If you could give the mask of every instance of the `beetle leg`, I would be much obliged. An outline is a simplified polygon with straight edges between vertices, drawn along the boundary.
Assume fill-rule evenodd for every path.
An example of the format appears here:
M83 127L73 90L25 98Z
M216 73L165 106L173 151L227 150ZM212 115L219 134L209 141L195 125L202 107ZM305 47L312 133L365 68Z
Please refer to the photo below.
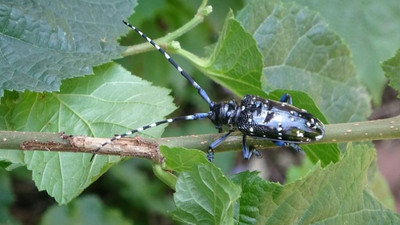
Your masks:
M295 143L291 143L280 141L273 141L275 144L281 147L290 147L296 151L297 152L303 152L302 149L299 145Z
M252 153L249 149L246 142L246 135L243 135L242 148L243 158L246 160L250 159L252 154Z
M245 135L243 135L242 148L243 153L243 157L246 161L247 160L251 158L252 154L256 155L258 158L262 158L262 154L257 150L252 147L249 148L247 144L246 139L247 136Z
M286 93L283 95L282 96L280 100L280 102L284 102L288 103L292 105L292 100L291 96L287 93Z
M209 146L209 149L207 155L207 159L211 162L213 161L214 157L214 149L220 145L233 131L233 129L232 129L230 130L229 131L229 132L225 134L216 140L212 142Z
M251 148L252 153L258 157L256 158L263 158L263 156L257 149L253 148Z
M216 128L218 131L218 133L222 133L223 131L222 126L216 126Z

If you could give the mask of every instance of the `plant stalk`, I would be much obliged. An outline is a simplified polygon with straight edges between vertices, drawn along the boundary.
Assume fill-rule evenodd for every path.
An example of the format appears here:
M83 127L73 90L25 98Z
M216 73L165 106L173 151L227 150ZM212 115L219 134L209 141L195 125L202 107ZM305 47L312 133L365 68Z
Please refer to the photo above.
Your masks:
M97 138L82 136L72 136L59 133L25 132L9 131L0 131L0 149L7 150L23 150L27 151L34 150L64 152L91 153L100 145L109 139L107 138ZM157 146L164 145L171 147L181 147L197 149L207 151L209 144L222 135L217 133L215 134L191 135L187 136L150 139L145 139L137 136L134 138L123 138L103 147L98 153L110 155L125 156L144 158L160 163L164 160ZM393 139L400 139L400 115L392 118L361 122L355 122L326 125L326 132L325 136L321 141L308 144L333 143L354 142L378 140ZM242 136L240 132L233 132L216 150L216 152L231 151L240 151L242 147ZM248 138L248 144L261 149L276 147L270 140L262 139Z
M212 12L212 7L208 5L205 4L207 4L207 0L203 0L197 12L193 18L181 27L174 31L161 38L155 39L153 41L164 48L166 48L167 43L171 42L172 41L186 33L191 30L199 24L203 22L205 16L206 16ZM124 57L141 53L146 52L151 50L155 50L155 48L150 44L146 42L147 43L144 43L128 47L126 51L121 54Z

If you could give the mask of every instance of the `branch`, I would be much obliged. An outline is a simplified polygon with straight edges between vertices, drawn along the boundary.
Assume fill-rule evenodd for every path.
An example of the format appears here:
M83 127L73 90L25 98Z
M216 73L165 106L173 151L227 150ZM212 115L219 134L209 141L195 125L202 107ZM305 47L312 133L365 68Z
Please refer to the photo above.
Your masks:
M82 136L72 136L58 133L25 132L7 131L0 131L0 149L29 150L39 150L46 151L92 153L97 147L109 139L107 138L97 138ZM103 147L97 154L127 156L136 157L149 159L155 162L162 162L163 158L159 151L158 146L163 145L171 147L181 147L197 149L207 151L209 144L222 135L220 134L205 134L203 135L196 135L151 139L146 139L137 136L133 138L123 138ZM308 144L331 143L336 143L356 141L366 141L390 139L400 139L400 115L392 118L379 120L326 125L326 135L321 141ZM217 152L228 151L240 151L242 147L242 136L240 132L235 132L230 136L217 148ZM261 139L249 138L247 143L261 149L272 147L276 147L272 142L265 139Z
M208 5L205 4L207 4L207 0L203 0L197 12L193 18L181 27L174 31L161 38L156 39L152 40L159 45L164 47L166 50L166 45L170 42L181 36L189 31L195 27L202 22L203 22L205 16L206 16L212 12L212 7ZM128 47L126 51L122 53L123 58L124 57L137 54L144 52L146 52L152 50L156 50L152 45L146 42L146 43L139 44L132 46Z

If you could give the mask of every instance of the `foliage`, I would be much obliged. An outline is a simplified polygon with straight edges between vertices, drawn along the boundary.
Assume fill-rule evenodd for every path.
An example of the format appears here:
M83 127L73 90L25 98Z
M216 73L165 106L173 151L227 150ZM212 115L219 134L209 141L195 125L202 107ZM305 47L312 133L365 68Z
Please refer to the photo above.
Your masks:
M2 97L4 89L22 91L26 90L39 92L46 91L58 91L62 80L69 78L91 74L94 66L100 65L118 57L122 49L116 40L124 30L123 26L116 26L108 21L119 21L128 16L132 11L135 1L111 2L105 0L94 3L90 2L74 1L66 3L62 1L32 1L28 3L22 0L16 1L1 1L2 40L0 48L2 52L0 64L0 69L3 73L0 85L0 93Z
M104 207L101 202L97 197L93 196L86 196L71 202L68 206L54 207L50 208L46 214L42 219L41 224L45 225L58 224L62 225L63 224L90 224L109 225L114 224L129 225L133 223L126 219L122 217L121 213L117 210Z
M400 24L399 15L399 3L395 0L387 0L378 2L373 0L367 0L362 2L341 0L324 2L324 1L300 0L295 2L321 13L329 24L331 28L341 36L349 46L355 63L358 77L368 90L374 103L379 105L384 87L386 86L386 80L380 67L379 63L394 55L398 47L393 45L400 38L400 30L398 28Z
M52 206L43 217L40 224L64 223L69 224L131 224L128 214L139 214L104 206L100 199L92 196L76 198L109 169L109 186L116 189L111 192L115 198L121 198L138 212L165 214L170 209L170 217L183 223L198 224L398 224L400 217L381 204L370 185L373 180L369 175L380 176L376 169L374 148L367 144L349 144L340 148L345 154L341 155L337 144L316 144L302 147L312 163L312 168L302 168L302 173L290 178L294 181L284 185L263 180L254 172L247 171L228 177L221 169L205 160L204 153L191 149L160 147L166 163L153 165L153 169L159 179L174 188L174 210L170 201L160 196L168 192L163 186L149 178L138 168L143 167L147 169L151 166L134 161L124 164L118 156L96 156L92 164L89 154L39 151L29 152L0 150L1 167L11 170L22 165L32 173L32 179L39 190L44 190L60 204L69 204L65 206ZM3 56L0 60L1 76L0 89L5 91L0 106L0 125L3 130L64 132L68 134L107 137L163 119L176 108L168 90L151 84L146 79L161 85L170 84L179 102L187 99L196 108L203 104L198 96L157 52L142 56L127 56L114 62L125 50L117 41L122 35L121 43L127 44L132 36L136 43L143 41L132 35L120 21L127 18L133 11L136 1L103 1L91 3L76 0L68 3L60 1L32 1L28 6L22 1L7 1L0 3L1 42L0 47ZM359 80L350 50L340 36L331 29L319 13L293 3L283 3L279 1L254 0L238 6L239 12L225 11L191 31L180 39L182 49L173 48L167 43L169 50L185 58L180 65L191 74L190 62L210 78L237 96L255 94L276 100L286 91L294 98L294 105L307 110L325 122L344 122L365 120L371 112L370 95ZM158 21L157 11L164 22L176 29L192 17L196 10L194 3L149 1L138 6L130 21L151 37L168 33L154 28L154 21L146 21L145 12L153 9L152 19ZM201 58L186 50L199 42L201 48L210 43L205 34L219 22L217 43L208 46L207 56ZM399 58L399 54L381 65L393 87L398 89ZM161 126L139 133L146 137L160 137L165 127ZM209 81L195 74L195 80L213 95ZM11 193L6 176L1 173L0 186L5 193ZM12 224L16 223L6 210L1 210L0 220ZM0 209L7 208L13 200L0 195ZM144 79L137 77L135 73L145 74ZM185 7L189 15L183 13Z
M389 85L398 91L400 90L400 74L399 70L400 66L400 50L398 50L396 54L393 58L389 59L386 61L382 63L382 67L385 72L385 75L390 81ZM400 97L400 94L397 96Z

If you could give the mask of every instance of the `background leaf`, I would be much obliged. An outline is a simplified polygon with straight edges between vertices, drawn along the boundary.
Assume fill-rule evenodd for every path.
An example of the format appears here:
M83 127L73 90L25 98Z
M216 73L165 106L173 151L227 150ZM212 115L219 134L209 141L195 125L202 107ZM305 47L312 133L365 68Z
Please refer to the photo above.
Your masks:
M45 214L39 225L50 225L54 224L63 225L77 224L96 225L109 225L113 224L124 225L128 225L133 224L132 222L123 217L119 211L103 206L102 202L98 198L94 196L86 196L76 200L72 202L67 206L54 206L49 209Z
M217 44L207 63L203 69L206 74L207 74L217 82L226 87L239 96L243 96L247 94L252 94L261 96L265 95L261 89L260 77L262 68L262 56L257 49L256 43L251 35L247 33L233 17L232 11L230 12L227 17Z
M0 111L0 130L12 130L13 126L10 122L10 117L17 102L19 96L17 92L10 92L6 91L5 96L1 98ZM23 151L8 150L2 149L0 152L0 167L10 170L25 165L23 157Z
M375 0L355 1L338 0L334 1L323 1L301 0L295 2L304 5L320 13L326 20L332 30L339 33L349 46L356 65L357 74L361 82L367 87L375 104L380 104L386 81L379 66L379 62L384 60L395 54L396 48L395 46L400 37L400 31L398 28L400 25L400 8L398 1L394 0L374 1Z
M172 213L173 218L184 223L195 224L233 224L233 215L234 201L239 198L240 188L229 181L221 171L221 170L210 163L195 165L192 170L180 173L176 187L176 192L174 195L174 199L177 209L177 210Z
M384 70L385 74L386 77L390 80L389 85L393 88L399 92L398 96L396 97L400 98L400 53L400 49L399 49L394 57L391 58L387 60L382 63L382 69Z
M346 153L343 159L336 164L332 164L323 169L318 165L303 179L294 182L283 186L265 181L258 177L256 173L246 172L236 175L233 181L242 186L242 194L239 200L239 224L246 224L347 224L396 224L400 222L400 216L383 207L367 190L367 176L368 170L376 156L375 150L365 145L361 145L354 147L349 144Z
M240 12L237 17L247 31L251 33L256 41L259 49L264 57L264 65L262 79L262 89L267 92L277 89L286 89L303 91L310 95L327 118L329 122L342 122L366 119L371 112L368 93L358 82L349 49L336 34L329 30L322 18L317 14L294 4L284 4L274 1L257 0L249 2Z
M161 145L160 150L165 159L165 169L168 170L177 171L175 172L190 171L193 167L193 166L200 163L204 164L209 162L206 158L206 154L203 152L195 149L175 148L170 148L166 146L162 146Z
M40 94L27 92L23 94L23 99L15 108L12 120L17 130L59 132L63 131L69 134L77 134L109 137L116 133L122 133L134 128L154 122L161 119L175 109L168 90L151 86L148 82L135 77L116 64L111 63L95 68L95 75L63 81L60 93L50 93ZM112 165L121 159L115 156L96 156L92 164L89 160L91 154L62 153L38 151L32 152L24 152L24 160L28 168L33 172L32 176L39 190L45 190L61 204L65 204L82 192L86 187L94 181ZM145 136L156 137L160 136L163 130L162 126L142 132Z
M127 31L121 20L129 16L136 4L136 0L110 1L105 0L93 2L75 0L66 2L49 0L41 1L28 1L20 0L13 1L1 0L0 5L0 24L2 28L0 35L0 49L2 56L0 60L0 96L3 96L3 89L20 91L27 90L39 92L44 91L58 91L62 80L68 78L91 74L93 66L99 65L119 57L124 48L120 47L117 38Z

